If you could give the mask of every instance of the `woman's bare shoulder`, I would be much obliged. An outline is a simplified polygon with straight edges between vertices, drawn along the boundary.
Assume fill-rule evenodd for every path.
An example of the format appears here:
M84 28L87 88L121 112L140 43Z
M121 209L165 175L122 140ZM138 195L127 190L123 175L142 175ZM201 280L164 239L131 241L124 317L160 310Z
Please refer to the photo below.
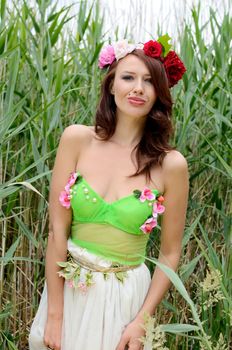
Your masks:
M83 144L81 143L89 142L93 136L93 132L91 128L91 127L85 125L79 124L74 124L65 128L63 134L62 133L62 138L69 141L70 142L77 142Z
M184 189L188 190L189 176L188 168L188 164L186 159L179 151L175 150L168 151L163 161L163 166L162 164L163 172L164 186L165 190L170 189L176 193L183 190Z
M86 137L92 133L92 127L94 130L94 127L81 124L73 124L69 126L68 126L65 128L63 133L68 136L71 137L75 136Z
M186 159L182 154L182 153L176 150L173 150L166 152L166 156L164 157L163 164L162 163L163 170L168 172L176 170L177 172L183 170L187 170L188 168L188 164Z

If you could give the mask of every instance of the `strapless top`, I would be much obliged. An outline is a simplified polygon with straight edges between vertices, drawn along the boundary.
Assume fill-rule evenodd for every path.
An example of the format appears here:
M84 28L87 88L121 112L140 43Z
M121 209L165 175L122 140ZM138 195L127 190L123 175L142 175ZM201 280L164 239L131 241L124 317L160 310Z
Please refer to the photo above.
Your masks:
M123 249L123 257L127 256L126 262L128 263L128 256L132 257L133 253L133 245L137 245L136 252L144 252L148 236L157 225L158 214L162 214L165 209L162 203L164 199L161 193L156 189L150 189L146 186L143 191L135 189L131 194L109 203L102 198L92 187L79 172L72 172L64 191L61 192L59 200L62 205L67 208L71 208L73 213L72 228L72 237L74 242L96 253L96 245L101 245L102 249L98 250L99 255L105 255L106 249L109 253L110 246L115 243L111 243L114 236L117 242L120 236L120 247L113 249L110 254L106 254L108 258L114 256L113 251L117 250L117 257L113 260L122 261L126 260L118 257ZM131 252L125 252L125 242ZM132 235L137 238L131 238L126 234ZM102 254L103 244L104 240L104 254ZM109 244L106 248L106 240Z

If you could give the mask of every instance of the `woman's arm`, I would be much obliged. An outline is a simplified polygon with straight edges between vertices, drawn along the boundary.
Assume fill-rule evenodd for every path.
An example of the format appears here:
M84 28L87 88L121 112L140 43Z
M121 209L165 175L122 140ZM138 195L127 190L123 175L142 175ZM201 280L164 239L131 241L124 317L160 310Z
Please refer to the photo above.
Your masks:
M181 252L181 245L186 216L188 198L189 188L189 179L187 162L179 152L175 151L166 156L164 163L164 177L165 187L164 200L165 211L162 218L161 231L161 243L158 261L175 270L177 269ZM154 314L156 308L163 298L171 284L169 279L163 271L156 267L152 280L149 291L143 306L138 314L138 319L143 319L144 312L148 312L150 315Z
M59 199L60 192L63 191L71 172L75 171L78 158L85 130L82 125L73 125L66 128L62 135L58 148L53 170L50 188L49 199L49 231L46 255L46 277L48 296L48 300L47 321L44 336L44 342L46 346L49 346L55 350L59 350L61 345L61 332L63 316L63 288L64 282L63 278L59 277L57 273L61 267L58 267L57 262L62 261L66 261L67 253L67 239L69 235L72 216L71 209L67 209L61 206Z
M181 245L186 216L189 188L189 181L188 166L184 157L177 151L171 151L165 158L163 162L163 173L165 186L164 201L165 211L162 218L161 231L161 244L159 257L159 261L176 271L179 262L181 251ZM134 321L130 323L123 334L121 341L116 350L124 350L125 344L130 344L129 349L140 350L142 344L137 340L143 333L140 325L144 322L144 313L153 314L170 286L170 279L157 266L153 275L149 290L143 305Z

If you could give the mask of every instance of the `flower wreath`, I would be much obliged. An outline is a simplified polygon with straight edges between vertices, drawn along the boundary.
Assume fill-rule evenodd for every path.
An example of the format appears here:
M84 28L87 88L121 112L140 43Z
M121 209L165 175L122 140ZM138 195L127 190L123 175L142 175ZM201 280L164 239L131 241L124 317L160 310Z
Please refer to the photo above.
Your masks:
M174 50L170 50L171 46L168 42L171 38L166 34L157 39L157 41L151 40L143 44L135 44L129 43L126 39L119 41L115 42L114 44L103 47L101 51L99 56L98 67L101 69L106 68L111 65L114 61L122 58L136 49L142 49L146 55L160 60L163 64L166 72L169 83L169 87L171 87L178 83L178 82L182 77L186 70L185 66Z

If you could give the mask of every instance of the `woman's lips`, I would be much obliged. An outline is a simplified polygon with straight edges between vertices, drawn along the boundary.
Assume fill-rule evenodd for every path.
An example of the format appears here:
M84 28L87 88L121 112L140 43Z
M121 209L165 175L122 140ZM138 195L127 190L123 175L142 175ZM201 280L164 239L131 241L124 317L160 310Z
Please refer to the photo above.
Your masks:
M146 101L142 99L138 98L128 98L129 103L135 105L141 105L145 104Z

